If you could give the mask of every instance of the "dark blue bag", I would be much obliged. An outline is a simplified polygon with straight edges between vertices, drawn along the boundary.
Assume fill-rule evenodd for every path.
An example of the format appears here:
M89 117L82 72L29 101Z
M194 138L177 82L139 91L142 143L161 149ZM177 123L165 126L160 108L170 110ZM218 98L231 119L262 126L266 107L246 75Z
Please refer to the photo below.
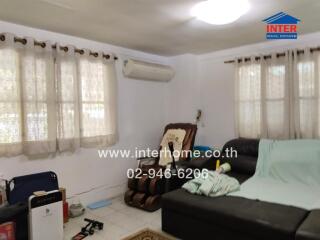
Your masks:
M59 188L57 175L53 172L42 172L42 173L20 176L14 178L7 182L6 187L7 196L9 204L15 204L19 202L28 202L29 197L36 191L49 191L58 190Z

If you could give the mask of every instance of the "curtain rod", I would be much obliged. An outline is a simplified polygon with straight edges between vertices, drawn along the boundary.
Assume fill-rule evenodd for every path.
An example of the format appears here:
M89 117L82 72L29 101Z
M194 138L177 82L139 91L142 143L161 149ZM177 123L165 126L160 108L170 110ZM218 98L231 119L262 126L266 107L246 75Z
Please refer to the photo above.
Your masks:
M277 52L276 57L283 57L287 54L284 52L280 53L278 53ZM320 47L316 47L318 48L310 48L311 53L315 51L320 51ZM267 55L261 56L265 59L271 58L273 56L269 54L270 55ZM227 64L230 63L235 63L235 60L227 60L229 61L225 61L223 62ZM297 54L304 54L304 50L297 50ZM249 57L245 57L247 58L244 58L245 63L246 62L251 60L251 58ZM259 56L255 57L255 60L260 60L260 58L262 57ZM242 59L239 59L238 62L242 62Z
M14 37L14 41L17 42L21 43L25 45L27 43L27 39L24 38ZM39 46L43 48L47 47L45 42L36 41L35 39L34 44L35 46ZM74 52L81 54L79 55L83 55L84 54L84 50L82 49L75 48ZM67 52L68 51L68 47L66 46L59 46L60 50ZM90 50L89 55L96 57L98 57L98 52L93 52L91 51ZM0 35L0 40L3 41L5 41L5 35L3 34ZM108 54L103 54L103 57L107 59L110 59L110 55ZM57 47L57 45L55 44L51 46L53 47L51 48L56 49ZM114 60L116 60L119 58L116 56L114 56Z

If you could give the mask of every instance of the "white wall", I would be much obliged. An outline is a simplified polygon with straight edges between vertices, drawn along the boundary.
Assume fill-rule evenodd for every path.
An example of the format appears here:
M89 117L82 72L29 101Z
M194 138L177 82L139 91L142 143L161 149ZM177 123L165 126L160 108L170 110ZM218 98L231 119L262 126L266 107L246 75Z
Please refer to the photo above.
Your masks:
M197 64L197 60L194 55L187 54L170 58L171 64L174 68L176 72L175 77L169 82L165 86L166 90L165 95L165 101L166 105L165 118L167 123L174 122L193 122L195 118L195 112L197 108L198 104L198 99L194 97L198 95L197 83L198 81L196 68Z
M119 133L120 141L112 148L119 149L133 149L136 147L149 147L153 148L158 146L164 125L164 88L166 83L160 83L127 79L122 76L122 61L129 57L161 63L167 63L169 59L162 57L149 54L79 38L31 28L0 21L0 26L1 32L9 32L21 37L26 36L31 36L39 40L49 40L53 42L58 42L62 44L71 44L81 48L88 48L94 50L101 50L105 52L113 52L120 58L117 62L118 90L118 105ZM67 188L67 193L69 197L83 192L89 192L81 195L82 202L86 203L117 195L124 192L126 180L126 172L127 168L136 166L136 162L134 158L103 159L99 159L98 154L96 149L81 149L75 153L58 155L49 159L29 160L23 156L11 158L0 158L0 175L3 174L8 179L15 176L50 170L55 171L58 175L60 185Z
M267 41L262 43L254 44L196 56L188 55L179 56L172 58L173 64L177 67L178 73L173 82L166 86L166 98L174 103L170 106L167 101L166 107L167 111L166 120L176 121L185 120L183 121L193 120L196 113L196 108L200 108L204 111L202 121L199 125L197 140L197 144L203 144L221 148L226 141L235 137L234 124L234 68L233 64L225 64L223 61L233 59L239 56L247 56L282 51L291 48L299 48L320 46L320 32L307 35L299 36L299 40L289 40Z

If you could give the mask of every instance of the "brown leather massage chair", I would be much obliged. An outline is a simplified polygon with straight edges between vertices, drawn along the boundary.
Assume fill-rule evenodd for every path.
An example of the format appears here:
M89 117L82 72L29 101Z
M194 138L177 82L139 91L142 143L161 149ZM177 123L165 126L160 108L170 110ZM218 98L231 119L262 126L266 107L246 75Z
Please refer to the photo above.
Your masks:
M161 196L165 191L165 181L164 177L158 176L151 178L146 174L140 174L140 178L132 178L128 179L128 190L126 191L124 199L127 205L142 209L150 212L158 210L161 206ZM183 129L186 133L182 143L182 150L192 150L194 143L197 130L197 125L188 123L173 123L166 126L163 134L164 136L169 129ZM148 170L152 168L156 171L162 168L164 169L167 166L159 166L159 157L155 158L146 157L137 159L138 161L138 166L142 171L142 173L148 173ZM177 163L184 161L189 161L191 157L190 154L184 154L185 156L181 155ZM161 146L159 150L161 150ZM143 163L148 162L145 164Z

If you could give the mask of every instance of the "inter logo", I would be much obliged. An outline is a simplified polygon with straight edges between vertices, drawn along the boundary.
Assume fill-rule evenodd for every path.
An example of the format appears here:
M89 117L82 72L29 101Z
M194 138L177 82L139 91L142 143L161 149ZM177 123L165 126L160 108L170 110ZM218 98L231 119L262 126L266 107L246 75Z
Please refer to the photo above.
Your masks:
M266 39L297 39L297 25L301 20L298 19L287 14L283 12L280 12L270 17L263 20L263 22L267 23L266 32Z

